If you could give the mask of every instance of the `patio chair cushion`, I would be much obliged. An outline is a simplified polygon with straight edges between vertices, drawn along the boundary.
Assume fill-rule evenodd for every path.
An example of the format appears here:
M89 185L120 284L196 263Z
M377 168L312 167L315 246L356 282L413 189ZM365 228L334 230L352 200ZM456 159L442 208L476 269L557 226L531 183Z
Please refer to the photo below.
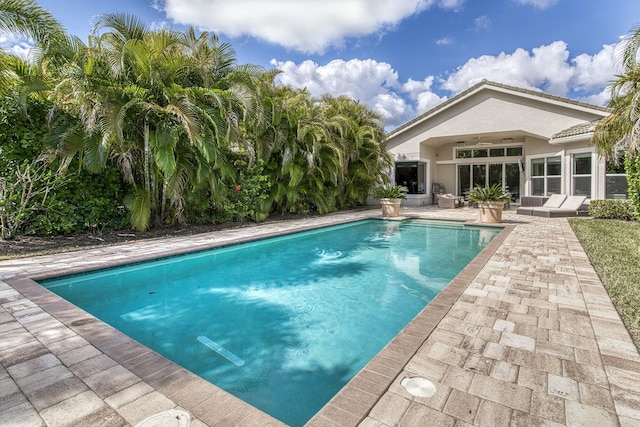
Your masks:
M563 204L567 198L568 197L564 194L554 194L549 197L549 198L543 205L543 207L558 208Z
M544 217L564 217L577 216L580 208L584 203L587 197L585 196L568 196L559 208L544 207L546 206L532 208L532 215Z
M442 194L438 195L438 207L441 208L455 208L460 207L460 198L451 194Z
M560 208L567 198L566 194L554 194L549 197L549 199L541 206L547 208ZM521 206L516 210L517 214L532 215L534 209L540 208L540 206L529 206L523 207Z

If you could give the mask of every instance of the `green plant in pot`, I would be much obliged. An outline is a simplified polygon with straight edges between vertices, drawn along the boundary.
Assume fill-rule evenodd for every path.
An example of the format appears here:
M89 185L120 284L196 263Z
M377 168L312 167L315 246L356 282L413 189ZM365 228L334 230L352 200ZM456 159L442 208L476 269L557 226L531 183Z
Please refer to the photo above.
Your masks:
M495 184L491 186L479 187L475 187L466 193L468 201L477 203L480 210L480 221L484 223L499 223L502 219L502 213L505 203L511 199L511 194L498 184Z
M387 184L385 185L378 186L373 189L372 194L374 198L379 200L382 208L382 213L383 217L397 217L399 214L401 202L405 198L408 191L406 187L398 185Z

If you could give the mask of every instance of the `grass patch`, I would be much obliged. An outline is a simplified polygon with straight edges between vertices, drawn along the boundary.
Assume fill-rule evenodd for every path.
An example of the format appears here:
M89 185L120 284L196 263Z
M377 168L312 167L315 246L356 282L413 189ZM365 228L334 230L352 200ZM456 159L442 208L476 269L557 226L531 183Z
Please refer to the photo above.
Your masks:
M593 219L575 219L570 219L570 223L578 238L605 287L614 305L618 311L636 346L640 349L640 223L615 220Z

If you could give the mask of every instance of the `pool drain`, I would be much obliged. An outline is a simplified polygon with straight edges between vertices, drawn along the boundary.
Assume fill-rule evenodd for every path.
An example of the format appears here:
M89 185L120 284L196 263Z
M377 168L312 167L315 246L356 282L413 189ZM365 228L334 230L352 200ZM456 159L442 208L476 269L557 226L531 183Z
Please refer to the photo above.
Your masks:
M171 409L157 413L146 418L135 425L135 427L189 427L191 423L191 416L187 411L176 409Z
M401 381L401 385L412 395L418 397L430 397L434 395L436 391L435 385L430 381L424 378L418 377L413 377L411 378L406 378Z

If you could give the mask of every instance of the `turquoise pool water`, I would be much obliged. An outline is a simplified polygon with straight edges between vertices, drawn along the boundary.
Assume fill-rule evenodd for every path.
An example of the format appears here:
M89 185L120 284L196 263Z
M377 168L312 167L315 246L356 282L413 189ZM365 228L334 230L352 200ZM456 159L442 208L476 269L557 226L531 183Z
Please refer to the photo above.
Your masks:
M500 229L412 220L406 221L368 220L91 273L43 281L42 285L152 349L258 408L292 426L303 425L370 360L499 233Z

